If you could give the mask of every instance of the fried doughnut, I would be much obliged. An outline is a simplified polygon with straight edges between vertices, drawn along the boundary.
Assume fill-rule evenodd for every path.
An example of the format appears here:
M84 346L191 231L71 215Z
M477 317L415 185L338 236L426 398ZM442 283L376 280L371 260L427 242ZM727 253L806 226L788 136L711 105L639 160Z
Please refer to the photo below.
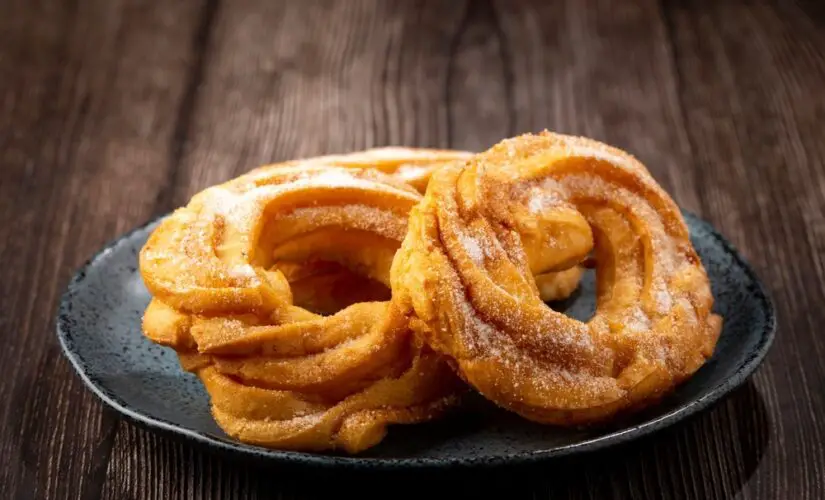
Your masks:
M418 422L434 418L456 403L464 386L441 358L412 334L407 318L391 300L345 304L339 293L316 300L322 310L347 305L328 317L313 313L297 302L290 280L302 291L301 282L333 276L347 280L364 276L388 289L391 261L406 231L408 211L422 198L415 189L373 169L300 164L263 168L195 195L189 203L162 221L140 253L140 272L153 298L144 315L143 332L153 341L176 349L183 368L197 374L209 393L214 420L231 436L248 443L284 449L305 450L342 449L353 454L380 442L389 424Z
M448 165L433 174L424 199L411 213L408 233L393 263L392 276L394 299L405 309L429 345L449 359L463 379L492 401L536 422L561 425L597 423L651 404L693 374L712 355L721 327L721 318L711 312L713 301L708 278L693 246L679 208L638 161L622 151L591 140L543 132L506 140L463 164ZM597 274L597 309L593 318L583 323L550 309L541 301L534 276L546 271L558 271L582 260L592 252Z

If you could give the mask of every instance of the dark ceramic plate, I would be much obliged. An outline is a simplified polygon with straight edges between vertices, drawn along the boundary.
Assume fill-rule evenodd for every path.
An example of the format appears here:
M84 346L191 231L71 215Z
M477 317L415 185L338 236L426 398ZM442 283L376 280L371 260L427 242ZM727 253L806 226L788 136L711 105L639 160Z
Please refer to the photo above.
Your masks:
M156 222L135 230L105 247L77 272L60 303L57 330L63 351L88 387L112 408L140 424L210 446L217 450L275 462L292 462L327 466L397 468L491 465L528 462L591 451L631 440L671 425L705 408L741 384L760 364L771 344L775 329L774 309L758 279L732 246L708 224L686 213L693 241L711 277L717 310L726 320L714 357L670 397L646 413L612 427L595 430L565 430L533 424L480 400L472 403L470 409L438 422L411 426L394 426L382 444L357 457L277 451L231 441L215 424L210 415L207 394L194 376L180 370L174 351L153 344L141 334L141 315L150 298L137 270L137 255ZM577 295L557 307L582 320L592 314L594 281L589 274Z

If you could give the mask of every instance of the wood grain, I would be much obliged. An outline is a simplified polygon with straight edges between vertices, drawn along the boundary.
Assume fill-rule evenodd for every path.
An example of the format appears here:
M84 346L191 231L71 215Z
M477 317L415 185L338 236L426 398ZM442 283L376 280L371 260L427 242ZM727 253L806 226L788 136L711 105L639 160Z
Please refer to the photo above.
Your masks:
M825 86L825 11L820 2L532 0L294 2L195 0L79 0L60 2L6 0L0 4L0 192L0 365L5 368L0 394L0 498L323 498L352 491L364 497L393 494L438 497L437 481L449 482L465 496L548 498L772 498L819 499L825 495L825 353L818 329L825 321ZM742 250L771 290L780 316L779 337L763 368L738 392L689 422L620 449L552 465L479 473L369 475L285 468L265 469L224 458L120 421L84 389L58 350L52 318L58 297L74 269L107 240L182 203L198 190L266 162L388 144L483 149L503 137L544 128L592 136L634 152L682 205L707 217Z
M0 192L0 257L4 269L0 287L0 329L5 340L0 362L8 370L1 385L0 498L53 497L95 498L100 492L118 423L81 385L61 355L53 333L53 316L56 302L73 269L105 241L151 216L156 191L164 182L175 119L174 113L188 69L192 32L191 19L197 18L200 4L181 2L159 11L136 2L85 1L72 4L53 2L11 4L1 17L0 100L3 104Z
M756 479L753 490L762 498L816 498L822 495L825 466L821 416L825 402L822 391L825 380L821 342L817 340L823 294L821 266L823 200L825 173L821 128L825 114L825 102L811 93L825 75L822 29L799 8L708 4L676 8L669 14L674 35L685 116L699 171L705 174L703 201L707 213L755 265L777 299L781 338L756 378L777 425L776 437L783 445L769 448L764 463L773 482ZM762 188L744 191L743 186Z

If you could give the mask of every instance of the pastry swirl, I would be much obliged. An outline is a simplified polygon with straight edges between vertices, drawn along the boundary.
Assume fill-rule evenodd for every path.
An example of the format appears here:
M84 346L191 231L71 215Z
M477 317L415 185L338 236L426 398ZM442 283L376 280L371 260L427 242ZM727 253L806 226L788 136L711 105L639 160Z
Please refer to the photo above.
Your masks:
M140 271L153 298L144 315L144 333L153 341L176 349L183 368L197 374L209 392L214 419L230 435L244 442L284 449L311 450L343 449L354 454L380 442L388 424L418 422L434 418L456 403L463 386L442 359L412 335L407 319L391 300L354 303L327 317L295 304L289 279L299 283L314 262L326 262L388 287L391 262L406 230L408 212L422 198L415 189L375 169L305 163L265 167L195 195L187 206L174 212L153 232L140 254Z
M408 232L391 270L394 296L428 344L449 359L463 379L495 403L540 423L571 425L598 422L652 403L695 372L713 352L721 327L721 318L711 312L713 302L708 277L689 239L688 230L678 207L639 162L626 153L595 141L545 132L506 140L466 162L447 165L432 174L424 200L411 212ZM597 310L592 320L581 322L549 309L542 301L533 275L567 269L592 254L597 269Z

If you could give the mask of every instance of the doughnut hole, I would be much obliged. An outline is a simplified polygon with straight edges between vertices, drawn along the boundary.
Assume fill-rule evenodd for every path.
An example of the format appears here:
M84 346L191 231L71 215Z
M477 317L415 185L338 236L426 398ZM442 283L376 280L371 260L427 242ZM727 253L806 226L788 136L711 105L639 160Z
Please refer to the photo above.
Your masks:
M277 261L273 268L281 271L289 282L293 299L293 304L316 314L330 316L355 303L387 301L391 298L391 291L386 285L334 261L314 259L300 262L288 261Z

